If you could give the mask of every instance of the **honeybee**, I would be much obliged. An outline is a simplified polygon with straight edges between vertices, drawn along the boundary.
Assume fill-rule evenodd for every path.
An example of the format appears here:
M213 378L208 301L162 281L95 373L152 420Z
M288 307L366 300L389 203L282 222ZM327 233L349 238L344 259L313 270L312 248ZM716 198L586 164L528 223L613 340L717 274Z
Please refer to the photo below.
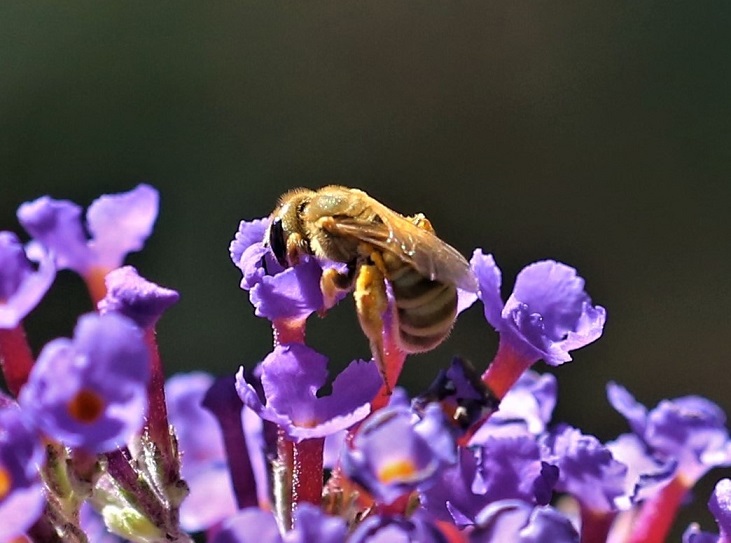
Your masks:
M407 354L432 350L450 334L457 312L457 288L477 292L477 282L469 264L459 252L436 236L430 223L422 214L406 217L388 208L361 190L332 185L315 191L301 188L290 191L283 195L272 214L265 241L279 263L285 267L296 265L301 255L306 254L346 264L348 269L344 274L331 269L324 272L321 287L326 299L333 299L338 290L353 290L360 324L369 340L374 357L385 380L385 369L383 365L383 317L388 305L385 280L391 284L395 305L393 324L398 348Z

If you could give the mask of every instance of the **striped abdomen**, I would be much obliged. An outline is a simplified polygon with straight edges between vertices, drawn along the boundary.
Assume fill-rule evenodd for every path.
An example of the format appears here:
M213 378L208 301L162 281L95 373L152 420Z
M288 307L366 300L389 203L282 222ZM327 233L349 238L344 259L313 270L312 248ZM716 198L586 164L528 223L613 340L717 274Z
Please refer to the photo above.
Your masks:
M384 252L383 259L386 269L386 277L392 286L397 309L400 346L404 352L413 353L431 350L441 343L449 335L457 313L457 290L453 284L430 280L394 255Z

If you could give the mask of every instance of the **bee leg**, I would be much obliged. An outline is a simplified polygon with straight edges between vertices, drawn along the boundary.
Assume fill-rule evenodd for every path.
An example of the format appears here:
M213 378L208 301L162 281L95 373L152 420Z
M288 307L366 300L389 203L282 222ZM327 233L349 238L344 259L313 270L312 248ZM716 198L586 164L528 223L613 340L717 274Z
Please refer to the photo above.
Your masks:
M308 244L301 234L297 233L291 233L286 241L286 249L287 261L290 266L294 266L299 263L300 255L308 253Z
M348 263L347 273L342 273L332 267L323 271L320 282L320 287L323 294L323 309L317 312L320 316L324 316L325 312L335 305L337 297L340 292L347 291L352 288L355 276L356 268L356 262Z
M357 312L361 327L368 338L373 356L386 386L390 388L386 373L383 336L383 315L387 308L388 304L383 273L374 264L361 264L358 269L354 293Z

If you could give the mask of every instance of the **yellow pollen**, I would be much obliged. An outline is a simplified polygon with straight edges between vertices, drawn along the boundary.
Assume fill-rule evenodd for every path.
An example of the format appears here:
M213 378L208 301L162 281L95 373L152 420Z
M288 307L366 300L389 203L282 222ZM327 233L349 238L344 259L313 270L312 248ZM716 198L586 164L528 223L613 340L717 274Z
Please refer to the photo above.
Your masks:
M104 408L104 403L101 397L96 393L87 389L82 389L72 398L68 404L68 412L73 418L82 423L91 423L97 420L102 413Z
M407 479L412 477L417 471L416 467L410 460L402 459L388 464L380 470L379 475L380 482L387 483L400 479Z
M12 477L8 470L1 466L0 467L0 500L4 499L10 491L12 486Z

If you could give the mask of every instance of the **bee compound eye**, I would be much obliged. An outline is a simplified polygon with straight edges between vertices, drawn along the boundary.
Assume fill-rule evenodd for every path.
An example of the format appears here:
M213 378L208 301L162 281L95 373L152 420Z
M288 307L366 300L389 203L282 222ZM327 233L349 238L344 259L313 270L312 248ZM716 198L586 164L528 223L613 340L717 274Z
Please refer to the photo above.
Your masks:
M287 258L286 241L284 235L284 231L281 219L277 218L272 221L270 226L268 243L272 253L281 266L288 267Z

